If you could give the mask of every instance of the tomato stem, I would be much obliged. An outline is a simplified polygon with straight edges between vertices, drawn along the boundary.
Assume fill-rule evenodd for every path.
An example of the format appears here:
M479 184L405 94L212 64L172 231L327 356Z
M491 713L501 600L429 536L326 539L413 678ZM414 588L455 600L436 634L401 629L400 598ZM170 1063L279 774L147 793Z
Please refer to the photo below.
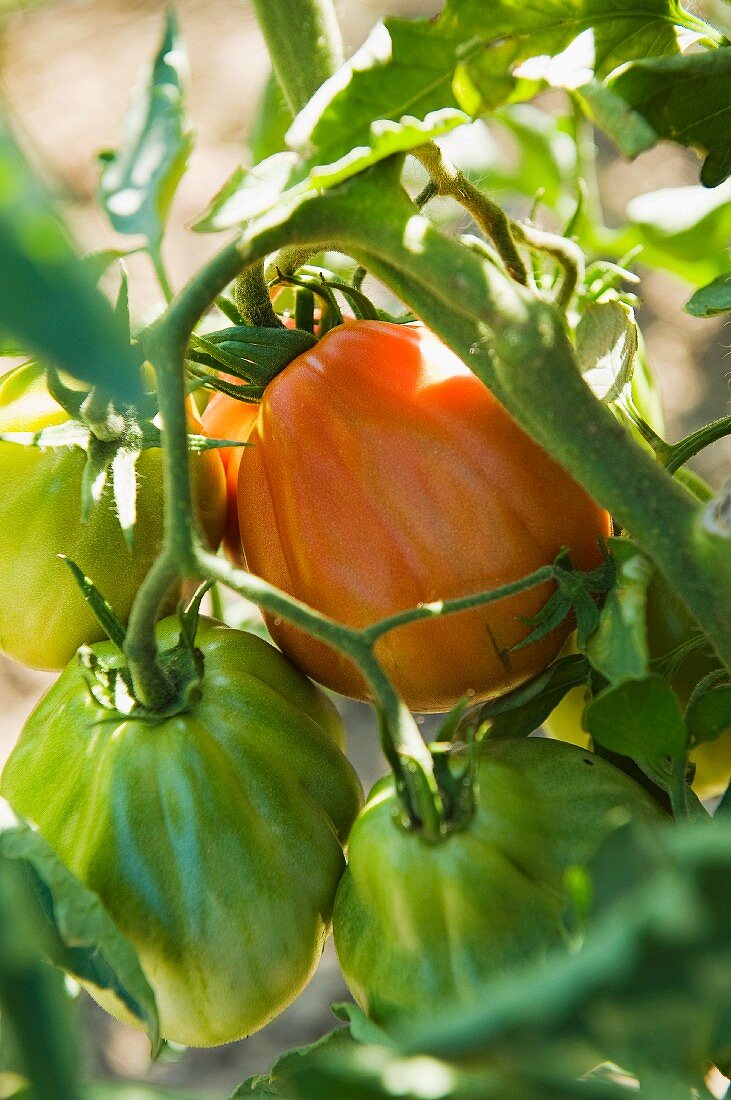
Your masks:
M400 626L421 620L458 612L499 601L517 593L542 584L556 577L556 569L551 564L540 568L519 580L488 591L450 599L421 604L416 607L395 614L361 630L360 634L363 639L372 644L384 634Z
M706 425L700 429L672 445L666 445L669 453L664 462L665 469L670 473L674 473L692 457L706 447L731 433L731 416L725 416Z
M301 110L320 86L343 62L342 39L333 3L329 0L298 0L296 7L296 30L293 26L293 7L290 0L252 0L257 20L265 39L275 73L293 116Z
M257 327L276 328L283 327L272 306L267 285L264 276L264 262L260 260L244 270L237 278L234 290L235 303L246 324Z
M528 285L528 273L513 237L514 224L499 205L490 199L467 179L454 164L445 158L440 149L433 141L411 151L428 171L435 194L452 197L470 213L479 227L493 242L505 265L507 272L521 285ZM431 198L428 184L417 200L417 205L422 206Z

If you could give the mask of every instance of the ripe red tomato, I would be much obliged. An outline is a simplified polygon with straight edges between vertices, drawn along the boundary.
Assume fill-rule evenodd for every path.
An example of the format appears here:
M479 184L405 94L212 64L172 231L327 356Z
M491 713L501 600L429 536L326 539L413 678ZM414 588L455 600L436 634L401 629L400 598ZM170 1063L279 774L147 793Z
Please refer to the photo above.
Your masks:
M427 329L372 321L347 321L293 361L268 386L240 464L238 487L240 534L249 569L338 621L360 628L416 604L474 593L513 581L552 561L564 545L578 568L591 568L602 560L596 537L609 534L609 516L514 421L471 371ZM400 628L378 641L377 654L408 705L419 712L447 710L466 692L479 700L502 694L541 671L557 654L571 627L567 623L536 644L513 651L530 629L521 619L537 613L551 593L549 583L491 606ZM355 666L331 649L270 615L267 626L284 652L312 678L346 695L367 699L367 688Z
M222 393L214 393L204 411L202 418L206 434L214 439L246 440L258 413L258 405L246 403ZM240 462L244 448L228 448L218 450L225 470L228 502L223 540L224 550L231 561L240 566L244 564L237 509L237 487Z

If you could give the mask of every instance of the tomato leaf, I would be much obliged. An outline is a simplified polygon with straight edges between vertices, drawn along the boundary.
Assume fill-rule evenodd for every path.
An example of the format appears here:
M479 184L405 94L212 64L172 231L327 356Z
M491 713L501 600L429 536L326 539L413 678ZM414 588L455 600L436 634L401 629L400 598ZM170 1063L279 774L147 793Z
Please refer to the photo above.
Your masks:
M113 992L146 1029L154 1052L159 1046L159 1026L154 996L131 946L119 931L96 896L76 879L42 837L28 825L16 819L6 809L3 820L8 825L0 830L0 856L22 862L33 886L33 892L48 935L48 952L51 962L66 970L79 980Z
M134 101L125 118L123 142L118 151L103 155L104 169L101 176L99 191L101 202L113 227L122 234L142 235L153 250L158 250L162 241L167 215L178 184L185 170L193 141L193 134L185 129L183 97L184 92L185 56L174 13L168 10L163 38L145 86Z
M633 759L652 780L672 794L677 788L677 775L679 771L681 785L685 771L675 766L676 762L684 764L687 748L687 734L680 705L673 691L659 675L651 675L643 679L631 680L609 686L594 697L584 712L584 725L595 741L610 751Z
M586 684L590 670L588 661L581 654L568 654L554 662L549 668L528 683L513 691L479 706L464 716L461 726L490 722L489 738L527 736L538 729L564 697L572 688Z
M706 318L720 315L731 312L731 273L720 275L709 284L698 289L684 306L685 311L693 316Z
M646 634L645 617L647 590L653 571L651 563L628 539L609 539L610 548L617 567L616 583L609 593L599 617L598 627L586 643L586 651L592 666L611 682L618 682L630 678L642 678L647 674L649 658Z
M731 175L731 99L729 92L731 77L731 49L721 49L663 57L654 56L636 60L613 75L603 85L589 84L578 92L589 105L595 121L615 140L623 152L632 158L661 140L671 140L692 148L705 155L700 181L707 187L715 187Z
M238 226L269 210L278 202L295 201L302 195L331 188L395 153L405 152L455 128L469 120L463 112L450 108L432 111L423 120L407 114L394 121L377 119L370 124L361 144L354 145L356 139L351 133L342 150L338 145L329 150L317 150L308 155L308 137L293 128L291 142L298 141L300 156L292 152L277 153L249 170L237 168L192 228L202 232L213 232Z
M587 305L576 331L576 350L583 377L598 399L607 404L616 400L631 380L638 346L638 332L633 310L619 300Z
M298 167L298 156L290 150L274 154L248 170L238 166L211 201L207 209L193 224L192 229L201 232L216 232L244 224L275 204L287 190L300 192L302 182Z
M98 289L90 269L80 262L65 226L54 210L42 186L21 153L4 119L0 116L0 330L29 356L34 355L88 383L94 384L122 402L135 402L141 395L140 354L130 346L127 333Z

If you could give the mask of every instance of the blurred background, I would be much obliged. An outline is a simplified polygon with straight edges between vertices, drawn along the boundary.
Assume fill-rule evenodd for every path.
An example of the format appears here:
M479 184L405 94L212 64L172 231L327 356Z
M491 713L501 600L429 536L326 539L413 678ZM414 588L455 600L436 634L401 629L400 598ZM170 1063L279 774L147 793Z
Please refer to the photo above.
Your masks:
M0 93L8 101L17 129L57 195L84 251L119 244L94 204L98 152L119 143L122 117L140 70L156 51L166 5L163 0L0 0ZM165 252L172 283L178 287L219 244L220 238L191 233L186 228L244 157L246 137L268 70L266 51L247 0L178 0L176 5L191 64L187 114L196 132L195 148L172 211ZM329 1004L346 996L330 944L314 981L300 999L264 1031L241 1043L211 1051L168 1051L150 1068L146 1038L108 1018L82 993L76 1008L84 1026L89 1073L97 1077L152 1080L197 1097L225 1095L248 1074L266 1071L281 1051L315 1039L332 1026ZM701 263L676 248L671 272L638 268L643 277L639 317L650 359L660 379L668 439L675 440L729 410L730 387L729 328L720 320L698 320L681 312L694 287L704 282ZM685 200L669 197L675 220L706 216L697 207L705 201L713 221L708 247L725 251L731 229L731 192L700 194L697 158L683 150L664 144L628 164L607 144L600 144L595 167L607 225L619 228L629 221L668 234L667 217L658 230L654 222L662 200L637 200L643 193L690 186ZM492 192L517 216L528 216L532 201L514 183L526 157L509 126L488 131L482 124L455 133L452 155L480 165L494 155L504 168L490 182ZM29 671L0 657L0 765L4 760L24 720L53 676ZM433 16L442 4L412 0L338 0L348 54L358 46L378 18L385 14ZM383 771L375 727L368 707L342 700L352 756L366 787ZM132 312L139 323L151 318L161 307L160 294L145 256L129 258ZM706 450L692 465L717 488L730 473L731 450L727 439ZM535 189L543 185L540 163L560 175L567 152L561 133L548 126L546 160L537 164ZM695 7L722 28L729 11L719 2ZM550 122L556 99L545 97L537 102ZM556 225L549 211L546 225Z

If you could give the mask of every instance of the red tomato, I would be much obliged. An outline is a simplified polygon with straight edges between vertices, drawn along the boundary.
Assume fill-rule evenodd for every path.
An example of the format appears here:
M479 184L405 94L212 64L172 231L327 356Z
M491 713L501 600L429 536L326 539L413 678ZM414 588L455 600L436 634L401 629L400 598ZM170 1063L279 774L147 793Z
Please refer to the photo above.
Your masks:
M241 401L222 393L214 393L205 409L202 417L206 435L215 439L245 440L257 416L258 406ZM221 448L219 452L224 466L227 488L227 505L226 524L223 537L223 545L227 555L238 566L244 565L237 510L237 487L240 462L244 448Z
M472 372L426 329L372 321L350 321L332 331L283 370L268 387L240 463L238 488L240 532L247 564L253 572L337 620L358 628L416 604L469 594L513 581L552 561L562 546L568 546L577 568L594 568L602 559L596 537L609 535L609 517L513 420ZM478 701L507 691L541 671L556 656L571 627L567 623L536 644L514 652L513 648L530 630L521 619L540 610L552 590L547 584L494 605L399 628L378 641L377 654L410 708L420 711L448 710L466 692ZM361 675L346 658L282 621L267 617L269 629L282 650L312 678L356 699L369 697Z

